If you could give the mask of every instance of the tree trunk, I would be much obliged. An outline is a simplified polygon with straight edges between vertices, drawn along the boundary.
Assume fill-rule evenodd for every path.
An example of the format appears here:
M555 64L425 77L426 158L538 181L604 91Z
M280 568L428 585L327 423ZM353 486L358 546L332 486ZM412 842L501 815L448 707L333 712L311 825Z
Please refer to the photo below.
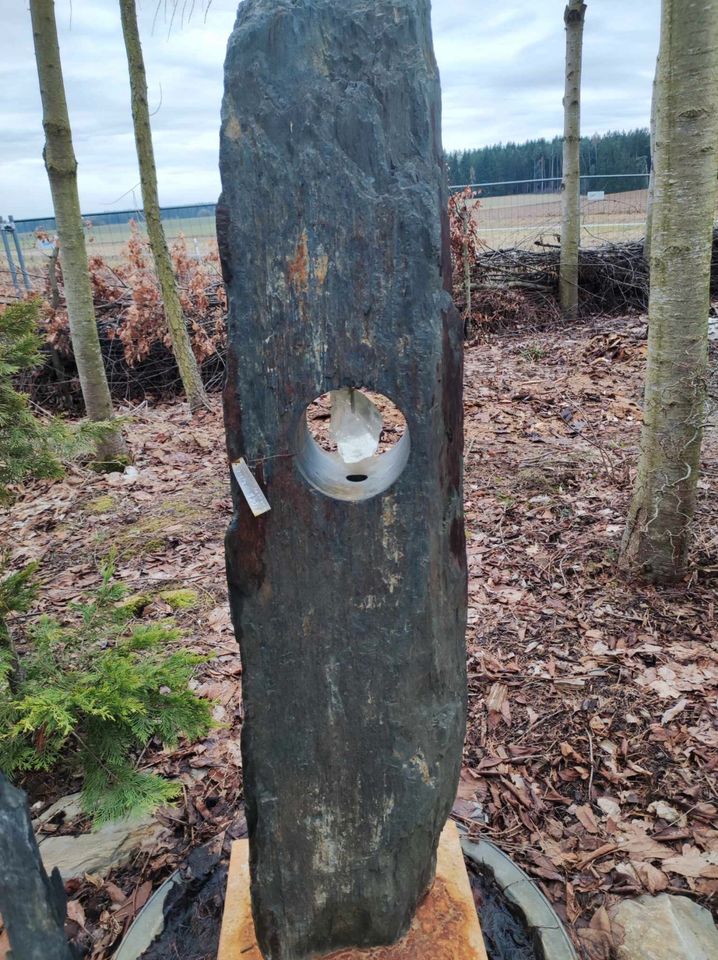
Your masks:
M197 363L192 348L181 305L164 230L161 223L156 170L148 106L146 75L139 33L135 0L120 0L121 21L127 57L131 92L131 103L136 147L140 172L143 205L149 240L162 297L173 350L187 398L192 411L209 406Z
M583 28L587 5L580 0L571 0L563 13L566 29L566 61L564 107L563 178L561 187L562 195L562 216L560 270L560 299L563 316L568 320L576 320L578 304L578 269L580 234L580 103Z
M67 410L71 410L72 400L65 370L58 351L53 345L48 343L47 346L52 366L56 376L60 392L63 398ZM50 288L52 309L56 311L60 309L61 301L57 276L57 264L59 253L59 248L56 244L48 261L48 280Z
M698 480L706 391L710 268L717 193L718 155L718 4L704 0L663 0L660 56L657 91L656 144L650 284L648 352L641 447L634 495L623 540L621 561L623 568L658 582L674 582L684 574Z
M11 629L6 617L0 611L0 653L5 652L9 661L9 671L7 675L7 681L11 693L16 694L26 675Z
M650 122L650 173L647 197L645 237L643 253L646 260L650 262L651 238L653 219L654 181L656 122L656 114L658 106L657 96L658 71L661 58L657 58L653 83Z
M63 269L64 287L72 345L87 414L91 420L110 422L113 417L112 404L99 342L77 184L77 163L74 153L62 72L53 0L29 0L37 67L43 111L43 125L45 136L44 158L50 184ZM110 467L127 462L129 458L120 427L106 430L98 442L98 456Z
M463 208L461 213L462 231L462 251L465 298L466 303L465 312L465 330L471 325L472 309L471 261L469 248L470 244L469 233L472 213L469 203L468 198L464 196L463 203Z
M13 960L76 960L77 954L68 943L64 933L64 923L66 915L66 895L61 877L57 869L48 877L42 863L37 843L33 834L30 815L25 794L10 785L6 778L0 772L0 910L8 933Z

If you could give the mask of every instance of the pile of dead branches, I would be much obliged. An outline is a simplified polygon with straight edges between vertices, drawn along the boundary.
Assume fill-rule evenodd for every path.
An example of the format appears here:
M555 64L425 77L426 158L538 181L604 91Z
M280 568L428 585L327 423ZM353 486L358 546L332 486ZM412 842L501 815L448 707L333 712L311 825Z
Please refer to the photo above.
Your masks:
M111 395L119 403L136 403L146 399L152 400L169 399L182 395L183 388L176 362L170 348L158 341L153 342L145 358L134 365L125 360L122 342L114 334L113 328L98 320L101 350ZM53 352L51 348L45 348L47 362L34 373L31 379L21 383L22 389L29 393L34 403L43 409L81 415L84 408L79 378L71 349L66 352ZM198 364L206 388L210 391L220 390L224 381L225 361L223 348L219 348L216 352Z
M641 242L607 245L594 249L581 249L579 261L579 279L582 309L587 313L605 313L616 315L646 310L649 274ZM534 250L515 249L482 251L477 258L475 272L477 285L485 287L499 286L504 288L538 292L557 298L558 288L560 248L543 244Z
M112 397L119 402L171 398L182 393L182 385L174 356L160 291L145 238L134 227L126 250L118 262L112 263L94 255L89 262L95 312L102 354ZM227 301L216 252L199 258L189 253L184 238L180 237L170 248L181 303L194 352L207 389L219 389L223 384ZM43 303L43 332L45 340L46 363L21 385L40 406L75 413L83 409L79 380L73 354L65 301L61 264L54 257L41 292Z
M557 317L560 247L538 242L533 249L514 248L499 250L482 249L478 252L472 272L472 286L475 298L473 313L475 327L504 330L516 312L517 297L524 304L529 328L537 325L537 306L545 310L544 327ZM599 315L619 316L648 310L649 268L644 256L642 240L580 250L579 264L580 308L583 317ZM718 294L718 231L715 231L711 289L713 294Z

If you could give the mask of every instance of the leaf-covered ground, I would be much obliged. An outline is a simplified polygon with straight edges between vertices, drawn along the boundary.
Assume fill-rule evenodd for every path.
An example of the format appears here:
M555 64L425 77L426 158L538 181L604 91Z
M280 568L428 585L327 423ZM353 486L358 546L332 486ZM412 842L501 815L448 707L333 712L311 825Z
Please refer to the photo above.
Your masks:
M608 958L612 938L606 910L615 897L667 889L715 906L718 892L718 624L714 602L718 574L718 445L714 428L708 430L691 580L681 588L659 589L627 581L616 570L616 557L629 497L640 423L641 381L645 359L645 325L634 318L533 335L493 337L466 350L466 506L469 567L469 731L455 816L505 849L544 887L587 957ZM99 564L113 548L117 555L117 577L144 599L138 608L145 619L173 615L184 629L186 646L215 657L197 676L198 689L216 702L215 716L221 725L206 741L169 753L147 753L141 761L182 780L183 801L164 815L166 840L105 881L94 878L70 884L72 930L96 960L109 957L138 907L192 849L241 829L241 766L237 739L241 725L241 667L226 608L222 537L230 512L219 400L210 412L191 420L183 403L134 409L131 430L137 475L102 477L74 468L62 482L35 484L0 520L14 565L40 559L42 588L36 611L63 617L68 603L99 583ZM38 810L77 785L45 778L25 784ZM178 589L194 591L180 611L160 595Z
M718 624L714 602L718 571L718 493L715 428L707 430L692 579L682 588L658 589L625 580L616 570L616 557L628 504L640 424L640 403L645 356L645 325L635 320L474 346L467 353L466 391L467 435L466 498L470 584L469 635L470 719L460 809L471 818L477 800L489 820L481 829L539 880L589 956L608 957L611 935L605 909L613 897L665 890L715 904L718 890Z

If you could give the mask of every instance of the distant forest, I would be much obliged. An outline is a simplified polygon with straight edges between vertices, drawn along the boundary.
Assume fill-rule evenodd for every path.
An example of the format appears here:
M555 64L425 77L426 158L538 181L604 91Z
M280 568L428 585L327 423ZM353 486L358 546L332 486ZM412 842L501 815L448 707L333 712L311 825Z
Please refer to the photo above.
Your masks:
M450 185L523 180L539 180L538 184L528 184L513 188L509 192L551 192L556 190L562 174L562 137L556 137L549 141L543 138L518 144L511 142L470 150L458 151L447 154L446 159ZM581 174L601 176L633 173L647 174L650 170L650 138L648 128L583 137L581 141ZM606 189L615 192L637 189L646 186L645 179L634 177L605 182L588 180L582 181L582 190ZM484 195L500 194L505 190L484 188ZM551 178L558 178L552 184Z

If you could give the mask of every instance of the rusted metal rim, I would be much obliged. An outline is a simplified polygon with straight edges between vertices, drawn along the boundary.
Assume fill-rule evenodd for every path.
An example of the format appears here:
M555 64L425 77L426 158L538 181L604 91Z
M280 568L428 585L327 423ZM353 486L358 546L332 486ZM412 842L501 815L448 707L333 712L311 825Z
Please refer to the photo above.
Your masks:
M462 836L461 843L464 856L475 863L481 871L489 874L499 888L509 907L518 912L541 952L537 954L537 960L579 960L576 951L560 919L549 902L531 878L494 844L483 839L474 842Z
M156 890L134 920L112 960L139 960L155 939L163 932L165 924L165 915L164 908L169 895L176 887L184 883L178 869Z

